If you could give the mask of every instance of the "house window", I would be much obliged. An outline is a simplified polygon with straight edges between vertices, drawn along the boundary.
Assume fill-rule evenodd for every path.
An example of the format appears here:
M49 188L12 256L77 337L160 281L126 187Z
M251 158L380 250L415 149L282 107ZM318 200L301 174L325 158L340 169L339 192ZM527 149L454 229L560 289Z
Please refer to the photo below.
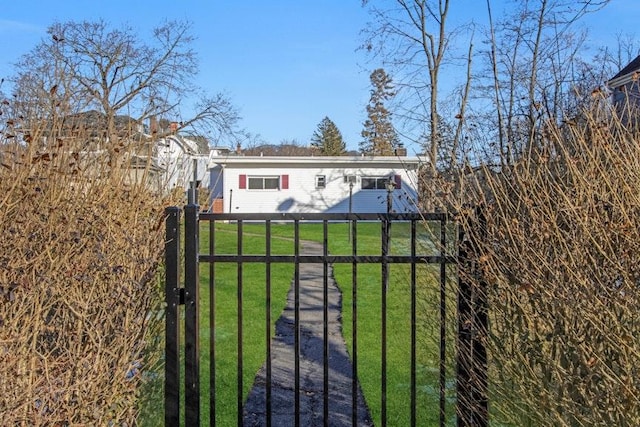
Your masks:
M248 176L248 189L253 190L278 190L280 187L280 176Z
M382 190L386 189L386 185L390 179L387 177L362 177L361 182L361 188L364 190Z
M395 189L400 189L402 180L400 175L379 177L361 177L361 188L364 190L386 190L388 184L390 180L393 181Z
M318 189L322 189L326 187L326 176L324 175L316 175L316 188Z
M248 176L244 174L239 174L238 189L263 190L287 190L289 187L289 175L286 174L278 176Z
M356 175L344 175L344 183L355 184L356 182Z

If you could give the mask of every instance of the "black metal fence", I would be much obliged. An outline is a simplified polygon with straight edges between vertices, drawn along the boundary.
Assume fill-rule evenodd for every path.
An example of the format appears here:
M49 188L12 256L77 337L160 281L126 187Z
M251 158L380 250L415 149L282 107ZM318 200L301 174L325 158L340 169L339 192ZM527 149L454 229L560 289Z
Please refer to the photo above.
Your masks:
M456 224L449 215L442 213L344 214L224 214L202 213L195 204L184 207L184 245L181 245L181 209L174 207L166 209L166 342L165 365L165 426L180 426L216 425L216 375L214 362L209 378L199 377L201 358L206 350L210 361L216 360L215 265L221 263L235 263L237 270L237 322L238 326L236 402L227 402L237 406L237 425L243 424L244 385L243 380L243 266L255 263L264 265L266 273L267 305L271 286L271 266L280 262L294 265L295 323L293 397L294 425L300 426L300 322L299 295L301 283L300 266L306 264L322 264L325 274L323 353L323 391L322 418L324 425L332 425L329 394L326 279L328 266L335 264L352 265L352 301L351 396L352 404L351 425L358 425L358 317L356 313L358 306L358 266L364 264L379 264L381 269L380 344L381 349L380 418L381 425L387 424L387 314L387 291L391 264L409 265L411 297L409 306L411 321L410 366L410 424L416 425L417 394L416 327L417 306L416 302L417 266L427 264L439 266L439 357L439 425L445 425L447 418L447 378L456 377L456 416L458 426L484 426L488 424L486 354L483 335L487 321L486 299L477 282L463 279L474 275L477 266L471 258L473 247L456 228ZM374 255L358 253L358 224L364 221L380 223L380 251ZM301 254L300 226L308 222L322 223L323 237L321 254ZM333 222L349 223L350 254L331 255L328 250L328 227ZM256 255L243 253L244 224L263 222L266 244L265 254ZM470 269L470 274L458 274L457 326L447 324L452 314L446 303L448 264ZM271 254L272 227L276 223L287 223L293 226L293 253L285 255ZM236 226L237 250L233 253L220 253L215 244L216 222L233 222ZM270 426L272 421L271 376L271 337L267 336L265 351L266 379L264 425ZM391 228L394 223L408 223L410 245L406 253L396 254L391 251ZM439 234L430 246L418 245L418 225L426 221L438 224ZM200 349L199 335L201 316L200 305L209 303L209 349ZM200 263L209 264L209 301L200 301ZM200 252L199 233L204 224L208 224L209 247L205 254ZM447 372L446 354L455 345L457 367L454 372ZM209 399L209 414L201 414L200 399ZM209 381L209 396L201 396L201 381ZM457 329L455 343L447 338L447 327ZM271 310L266 309L266 331L271 331ZM184 271L180 271L182 254L184 258Z

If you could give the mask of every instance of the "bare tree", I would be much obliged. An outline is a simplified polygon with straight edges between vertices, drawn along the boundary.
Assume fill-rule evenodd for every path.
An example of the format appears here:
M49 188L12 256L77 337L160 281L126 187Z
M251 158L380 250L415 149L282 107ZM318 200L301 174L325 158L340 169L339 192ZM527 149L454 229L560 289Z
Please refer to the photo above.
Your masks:
M124 114L139 123L152 116L180 118L177 122L183 127L195 125L208 126L220 132L230 132L238 120L236 111L224 95L205 96L198 93L192 82L198 70L196 53L191 49L190 23L169 21L155 28L149 40L144 40L129 26L113 28L102 20L93 22L77 22L55 23L48 28L49 39L43 41L16 64L17 74L14 79L15 93L18 100L16 113L28 118L49 120L88 110L98 111L102 115L103 143L112 156L117 142L123 142L122 129L118 129L117 117ZM192 117L182 118L180 106L183 101L192 97L198 99Z
M462 157L458 151L466 130L472 125L485 129L488 143L497 144L501 159L512 159L534 144L537 136L549 120L559 122L574 114L591 91L586 89L585 76L603 75L596 69L590 68L582 56L585 33L576 30L575 24L586 14L596 11L608 4L609 0L532 0L514 2L508 13L494 24L490 0L486 1L489 14L489 30L487 38L491 47L486 54L487 73L474 77L471 66L474 54L471 41L467 53L458 52L453 42L465 27L449 29L452 2L448 0L399 0L377 3L373 0L364 0L362 4L370 6L374 21L365 32L365 48L392 70L396 79L400 114L406 121L401 133L404 137L427 136L427 151L431 157L434 173L438 163L436 159ZM442 93L440 76L454 67L464 82L458 96L453 98ZM438 136L439 121L446 118L442 111L453 111L458 120L453 141ZM469 105L470 100L488 98L494 106L489 110L485 104ZM445 101L454 102L454 108L442 108ZM461 73L463 58L466 59L466 76ZM447 140L450 146L442 146Z
M394 0L393 6L383 10L373 6L371 10L375 20L371 30L365 31L366 35L365 48L398 71L393 74L404 75L398 81L399 91L404 91L405 96L412 99L411 105L404 106L405 118L410 122L409 127L422 127L417 134L429 136L427 150L431 159L431 167L435 172L442 140L438 134L440 116L440 74L448 58L450 43L456 31L449 31L448 24L451 0ZM467 102L469 86L465 87L456 116L464 119L463 104ZM454 150L453 157L450 152L446 157L455 158L459 140L455 140L448 150ZM372 4L374 0L364 0L363 5ZM456 139L461 137L461 132L455 132ZM468 65L472 64L468 56Z
M497 129L500 157L508 163L533 146L540 131L548 122L558 123L575 114L575 95L577 87L584 86L585 64L580 55L586 34L574 30L575 24L586 14L601 9L610 0L553 1L545 0L518 2L516 8L494 25L491 2L487 0L487 7L489 14L489 29L491 50L487 56L491 78L483 87L491 89L491 96L497 112L492 125L484 124L487 129Z
M626 33L616 33L616 44L613 46L607 46L601 47L595 56L592 62L598 65L597 67L592 67L593 78L599 81L605 81L610 79L627 65L640 55L640 41L635 35Z

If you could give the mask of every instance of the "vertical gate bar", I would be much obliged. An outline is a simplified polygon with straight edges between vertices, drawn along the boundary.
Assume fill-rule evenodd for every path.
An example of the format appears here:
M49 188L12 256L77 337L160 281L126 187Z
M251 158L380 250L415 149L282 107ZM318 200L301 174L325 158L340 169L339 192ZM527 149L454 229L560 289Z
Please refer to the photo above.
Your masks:
M475 209L475 218L469 219L465 225L471 230L475 228L476 232L465 235L460 226L459 263L460 267L459 276L459 289L458 304L459 308L458 359L458 378L457 383L458 403L458 427L486 427L488 423L487 369L486 340L488 330L486 284L481 271L475 258L479 255L480 239L484 239L486 231L486 219L480 207Z
M265 236L266 244L265 250L266 260L265 270L266 280L266 381L265 385L266 403L266 426L271 427L272 407L271 379L272 373L271 337L271 221L266 219L265 226Z
M388 263L389 247L389 224L390 218L388 213L382 223L382 261L381 272L382 276L381 297L381 426L386 426L387 418L387 382L386 378L387 364L387 292L389 284L389 267Z
M209 264L209 305L210 311L209 315L210 331L209 335L210 345L209 351L210 381L209 388L210 410L210 425L215 427L216 409L216 358L215 331L216 325L215 320L216 312L215 305L216 301L215 296L215 264L212 260ZM215 220L209 220L209 254L215 255Z
M457 367L456 390L457 397L456 401L457 423L457 427L471 427L473 424L471 386L471 375L469 361L471 354L471 326L470 306L471 290L468 276L469 272L469 262L468 243L462 227L459 228L458 249L458 294L457 298L458 322L457 351Z
M323 224L323 422L325 427L329 427L329 342L328 325L329 321L328 308L329 301L328 296L328 283L329 267L327 259L328 255L328 221L324 219Z
M474 288L473 309L474 317L473 321L474 327L474 332L472 336L473 365L473 369L475 381L474 394L474 400L476 411L476 416L474 420L474 425L481 427L486 427L488 424L488 370L487 363L486 342L488 330L488 317L487 284L477 264L475 264L477 279ZM486 235L486 218L481 207L476 207L476 225L480 231L474 237L477 239L484 239ZM472 240L474 251L474 256L478 255L480 242L476 240Z
M240 427L243 425L243 258L243 221L238 219L237 226L237 278L237 356L237 425Z
M353 258L352 265L352 425L357 427L358 413L358 356L357 333L357 264L356 260L357 252L357 222L354 218L351 222L351 242L352 246L351 250Z
M446 420L446 325L447 327L446 317L447 313L446 308L446 218L443 217L440 222L440 312L440 356L439 389L440 389L439 398L440 426L444 427Z
M410 422L412 427L416 427L416 412L417 408L416 395L416 318L416 241L416 221L414 218L411 222L410 240L411 238L410 247L411 263L410 267L411 283L411 315L411 353L410 394L410 407L411 415Z
M300 263L299 259L300 251L299 220L294 220L294 256L295 260L294 275L294 366L294 395L295 427L300 427Z
M185 206L185 330L185 424L195 426L200 424L200 389L199 366L199 270L198 254L199 248L198 229L199 225L198 216L199 207L193 204Z
M180 207L170 207L165 210L166 221L165 240L165 300L166 304L165 333L165 377L164 400L164 411L165 427L178 427L180 419L180 366L179 353L180 331L178 319L180 299L179 291L180 265Z
M265 272L267 283L266 295L267 299L266 303L267 307L267 318L266 322L267 326L267 334L266 338L267 346L266 350L267 354L266 379L265 385L266 403L266 423L267 427L271 427L271 220L266 220L265 225L265 253L267 260L265 267Z

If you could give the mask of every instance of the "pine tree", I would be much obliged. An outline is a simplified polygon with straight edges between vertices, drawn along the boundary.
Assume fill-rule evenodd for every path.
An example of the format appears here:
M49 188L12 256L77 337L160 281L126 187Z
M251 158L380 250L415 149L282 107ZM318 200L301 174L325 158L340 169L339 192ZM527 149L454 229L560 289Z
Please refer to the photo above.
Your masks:
M360 150L363 154L384 156L394 154L394 147L398 144L399 140L398 136L393 126L391 118L391 112L385 107L384 103L394 97L395 93L393 89L392 80L382 67L373 71L370 76L370 80L373 87L369 103L366 108L368 118L364 123L364 128L360 134L364 139L360 144Z
M344 154L346 150L346 146L341 133L335 123L327 117L325 117L319 124L317 129L314 133L311 140L311 146L319 152L323 156L339 156Z

